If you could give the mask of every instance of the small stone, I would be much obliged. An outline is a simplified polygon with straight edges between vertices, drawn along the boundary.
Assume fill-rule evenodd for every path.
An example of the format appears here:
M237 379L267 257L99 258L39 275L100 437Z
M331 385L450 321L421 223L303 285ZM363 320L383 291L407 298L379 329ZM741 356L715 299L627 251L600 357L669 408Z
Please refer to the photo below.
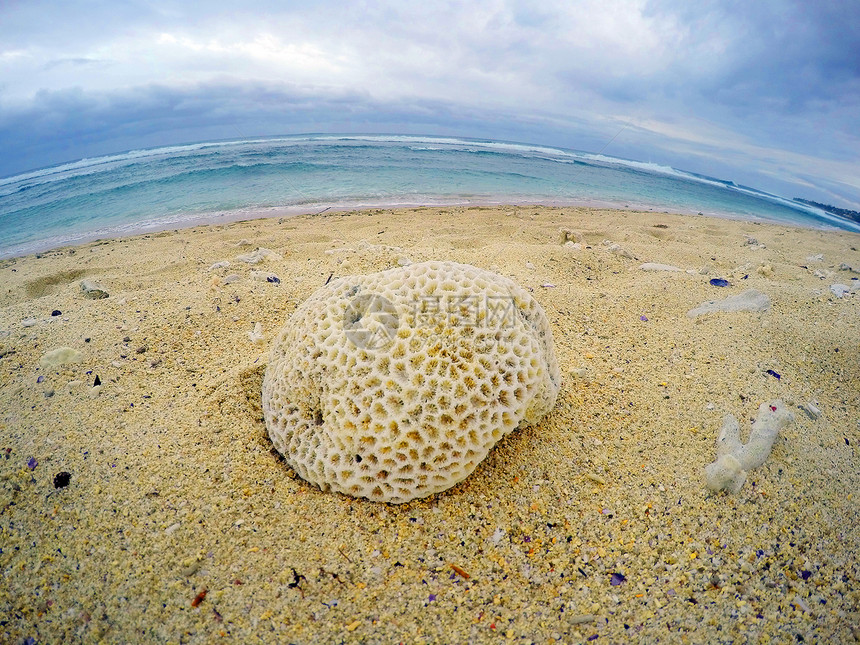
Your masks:
M145 353L148 349L148 347L144 345L136 349L135 353L137 354L141 354Z
M574 244L581 244L585 241L582 233L573 230L561 228L559 232L560 234L560 244L565 245L569 243Z
M630 259L635 259L632 253L627 250L616 243L614 243L609 240L604 240L602 245L607 246L608 251L616 255Z
M567 616L566 621L569 623L575 625L587 623L595 621L596 616L591 614L580 614L576 615ZM591 607L594 608L594 605Z
M214 271L223 268L229 267L230 265L229 261L223 260L225 261L220 261L213 264L208 268L208 271Z
M251 271L251 279L256 281L265 282L276 284L280 284L280 278L276 275L272 273L260 271Z
M585 475L588 479L595 483L603 485L607 484L606 483L606 479L597 474L589 472L586 472Z
M61 316L62 314L63 313L59 310L54 310L51 312L51 316L54 317Z
M53 483L56 489L64 488L68 486L70 482L71 476L70 472L63 471L56 474L53 480Z
M22 327L28 328L36 325L38 321L38 320L34 318L29 318L31 319L26 319L21 322Z
M767 311L770 307L770 299L766 294L753 290L748 290L720 301L708 301L701 304L697 307L687 312L688 317L693 318L701 315L718 312L759 311Z
M240 280L240 276L236 274L230 274L223 279L223 284L228 285L226 284L231 284Z
M237 260L250 264L256 264L266 260L280 260L281 256L273 251L262 247L261 247L250 253L241 255L236 257Z
M798 407L805 412L810 419L815 420L821 417L822 414L820 409L816 405L811 402L807 402L798 406Z
M80 351L67 347L60 347L45 353L40 359L39 363L42 368L51 368L70 363L80 362L83 357Z
M97 282L89 280L83 280L80 285L85 297L89 299L104 299L109 297L108 292Z
M838 298L842 298L846 295L850 293L851 289L849 286L842 284L832 284L830 287L830 291Z
M252 343L259 345L263 344L264 339L263 332L263 328L261 323L257 322L254 327L254 330L248 333L249 338Z
M764 277L771 278L774 274L774 270L770 264L765 264L760 266L756 269L756 273Z

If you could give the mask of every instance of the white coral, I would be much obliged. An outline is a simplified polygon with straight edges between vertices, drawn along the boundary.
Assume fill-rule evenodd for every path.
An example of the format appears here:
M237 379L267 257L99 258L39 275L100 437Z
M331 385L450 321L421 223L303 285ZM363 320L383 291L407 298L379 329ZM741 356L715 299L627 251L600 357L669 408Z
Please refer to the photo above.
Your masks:
M268 431L276 448L301 477L323 488L377 501L401 503L445 490L467 477L501 438L518 427L537 423L555 404L560 379L550 328L542 308L530 294L505 277L475 267L448 262L422 262L374 274L337 279L315 292L293 315L274 343L263 384L263 410Z
M725 490L733 494L738 492L746 481L748 471L760 467L770 454L774 442L780 430L794 421L794 417L781 400L761 404L756 420L753 424L748 442L744 445L740 439L740 426L734 415L727 415L721 428L716 443L717 460L705 467L706 488L713 491Z

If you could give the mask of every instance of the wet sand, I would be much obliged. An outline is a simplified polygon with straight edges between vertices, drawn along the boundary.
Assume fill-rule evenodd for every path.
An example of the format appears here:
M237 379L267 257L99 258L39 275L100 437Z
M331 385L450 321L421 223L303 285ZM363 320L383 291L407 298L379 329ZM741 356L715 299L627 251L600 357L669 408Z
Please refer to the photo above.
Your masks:
M539 207L483 207L363 211L233 223L98 242L0 262L0 639L4 642L282 642L313 643L596 642L851 642L860 638L860 503L860 290L837 298L830 285L856 286L860 264L860 235L670 214ZM298 478L273 451L262 421L260 389L268 345L296 306L329 278L433 259L460 261L496 271L533 290L551 322L564 382L555 409L542 423L506 437L468 479L444 493L395 507L322 492ZM715 437L726 413L737 416L745 433L762 403L782 398L795 414L795 423L782 431L769 458L736 495L707 492L702 469L715 458ZM690 308L751 289L768 294L770 310L686 316ZM80 351L80 361L48 368L39 359L60 346ZM84 279L98 281L110 297L89 300L79 286ZM260 246L278 254L253 265L236 259ZM678 272L640 270L645 261L674 265ZM563 244L562 228L582 237L581 248ZM275 274L281 282L252 279L253 270ZM811 401L822 414L817 418L798 407ZM69 472L69 485L55 488L55 476ZM725 278L731 286L712 287L711 278ZM261 323L261 344L248 335Z

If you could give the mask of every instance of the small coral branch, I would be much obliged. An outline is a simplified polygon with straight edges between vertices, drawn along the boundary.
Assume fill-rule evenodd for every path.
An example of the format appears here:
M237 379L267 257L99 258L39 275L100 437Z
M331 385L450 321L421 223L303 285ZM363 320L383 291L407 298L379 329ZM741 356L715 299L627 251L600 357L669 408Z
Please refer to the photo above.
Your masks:
M706 487L712 491L725 490L733 494L737 493L746 481L748 471L760 467L770 454L773 443L781 429L794 421L794 416L780 399L760 406L757 418L753 424L748 442L744 445L740 439L740 425L733 415L726 416L716 441L717 460L705 467Z

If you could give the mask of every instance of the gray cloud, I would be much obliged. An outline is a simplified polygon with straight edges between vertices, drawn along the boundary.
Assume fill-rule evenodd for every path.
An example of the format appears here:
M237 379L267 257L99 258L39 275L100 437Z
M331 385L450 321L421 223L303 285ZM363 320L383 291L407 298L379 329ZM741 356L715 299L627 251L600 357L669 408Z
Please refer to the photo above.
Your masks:
M274 2L206 3L206 11L177 2L158 0L144 4L27 2L0 10L0 145L19 152L0 161L0 175L86 155L190 140L309 131L399 131L496 137L598 150L625 126L606 153L652 160L792 194L793 186L809 195L860 204L860 124L855 115L860 112L860 6L847 2L764 1L752 3L718 0L693 5L679 0L652 0L642 4L608 0L553 1L480 0L472 4L383 1L343 5L332 0L285 9Z

